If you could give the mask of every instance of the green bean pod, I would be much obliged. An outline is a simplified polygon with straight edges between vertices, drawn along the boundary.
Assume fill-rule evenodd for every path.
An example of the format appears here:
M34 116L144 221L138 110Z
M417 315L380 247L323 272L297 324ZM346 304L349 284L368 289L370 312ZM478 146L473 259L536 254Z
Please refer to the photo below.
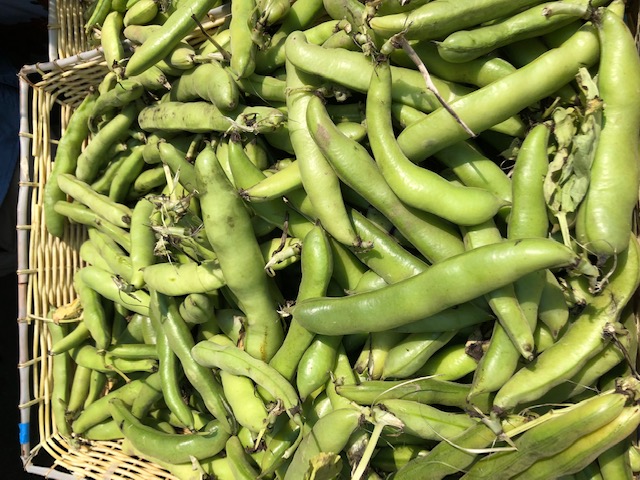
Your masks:
M233 375L248 377L255 382L257 386L262 388L272 397L281 402L282 407L295 425L290 435L285 435L285 439L281 443L282 451L268 462L272 465L266 468L275 468L278 464L292 455L302 438L301 434L303 427L300 402L296 391L287 380L274 369L264 362L250 355L244 351L234 346L222 346L206 341L197 343L190 352L196 362L208 368L218 368Z
M125 161L129 152L129 146L125 143L117 143L110 146L108 149L107 155L111 160L101 173L97 179L91 183L91 187L94 191L108 196L112 181L118 172L119 168Z
M130 25L145 25L151 22L156 16L159 9L158 2L155 0L140 0L130 7L127 7L123 20L123 25L126 27Z
M376 404L375 409L380 408L398 418L403 424L402 431L426 440L435 440L439 441L443 439L451 440L475 425L478 421L466 414L446 412L434 407L414 401L401 399L387 399Z
M640 61L633 36L622 19L607 9L600 9L601 15L597 23L600 41L601 57L598 73L598 93L604 102L603 123L591 168L589 187L578 211L575 228L578 241L591 253L606 257L618 254L628 246L632 220L632 212L637 203L640 180L640 170L638 166L638 130L640 126L640 106L637 102L640 96ZM617 172L626 172L621 177Z
M117 397L128 405L131 405L137 396L142 386L142 379L136 379L114 390L112 390L82 410L78 416L72 423L72 429L74 433L79 434L83 433L92 427L110 418L108 406L110 400ZM154 373L150 375L158 375Z
M236 83L231 76L223 67L219 62L213 61L207 63L201 64L183 73L172 85L169 97L172 101L185 102L191 101L197 99L203 99L209 101L221 110L226 111L235 109L239 101L239 91Z
M628 455L628 449L632 441L632 437L627 438L601 453L597 460L601 476L603 480L608 480L620 478L624 478L628 479L634 476Z
M513 198L511 212L508 223L507 238L524 238L533 236L542 237L546 236L549 228L546 203L543 190L543 182L548 170L548 158L547 147L550 130L546 124L538 124L528 133L519 150L512 177Z
M177 178L179 183L190 193L196 191L196 180L194 166L186 158L186 154L170 142L158 142L157 147L160 159L162 163L168 166L171 171Z
M291 448L301 439L301 435L302 427L294 422L286 416L279 416L271 430L266 432L265 439L266 449L260 459L261 474L266 475L271 474L291 461L291 457L295 450Z
M107 264L105 269L121 279L124 283L130 283L132 272L131 262L129 257L117 243L109 236L105 233L100 231L95 228L88 228L89 238L88 243L95 246L99 256Z
M490 55L459 64L452 63L441 58L438 54L437 46L433 43L428 41L412 42L411 46L425 64L429 72L437 77L447 81L474 85L478 87L482 87L515 71L515 67L502 57ZM390 54L393 62L404 67L413 68L414 64L406 55L403 50L395 50Z
M551 331L555 338L557 337L569 320L569 309L562 289L555 275L551 272L547 270L546 277L538 307L538 317L542 323L546 325Z
M113 87L103 93L101 93L96 102L89 118L90 125L94 126L97 123L101 116L115 109L122 108L141 97L144 92L144 87L137 81L130 79L125 79L115 83Z
M634 432L640 422L640 409L636 404L625 408L619 416L601 428L580 438L566 449L556 454L536 462L513 478L519 480L525 479L540 480L554 476L577 473L595 460L602 453L623 440Z
M129 80L133 81L139 84L148 91L153 92L169 90L171 87L166 74L158 66L152 66L140 74L129 78Z
M141 44L145 42L152 32L154 32L160 29L162 25L154 24L148 25L127 25L123 30L123 34L125 38L129 40L135 44Z
M266 177L242 192L243 197L247 198L253 202L269 201L282 196L301 187L302 183L300 175L299 165L297 161L293 161L290 165Z
M145 285L144 278L144 269L156 262L157 258L154 252L156 240L155 234L150 227L149 220L155 209L154 204L147 198L141 198L136 204L132 211L130 230L132 238L130 255L132 272L131 283L136 289L140 289Z
M224 277L218 262L214 260L210 260L199 264L192 262L184 264L160 263L147 266L143 271L144 282L148 287L166 295L174 296L185 295L192 293L206 293L211 292L220 288L226 284Z
M580 438L591 433L613 421L621 414L628 399L626 395L615 393L599 395L581 402L569 408L552 412L556 414L544 422L528 430L513 441L518 450L509 452L501 452L485 457L472 466L463 478L466 480L488 478L508 479L527 468L539 459L551 456L570 446Z
M368 201L374 207L381 211L416 248L431 261L437 261L461 252L464 247L456 232L448 222L424 212L417 213L407 208L392 191L367 151L362 145L344 136L336 127L319 97L310 98L307 110L307 121L312 137L341 179Z
M126 250L129 251L131 247L130 236L129 232L113 224L100 216L95 212L82 204L63 201L57 201L53 208L59 213L67 217L72 221L76 223L93 227L107 235Z
M387 399L400 399L411 400L431 405L440 405L464 409L467 405L467 396L470 390L469 385L427 376L409 381L401 380L371 380L357 384L338 384L335 388L337 393L349 400L362 405L371 405ZM482 411L488 411L491 405L489 395L485 394L482 398L479 398L476 404Z
M99 0L93 5L93 9L90 17L86 21L84 25L85 32L89 33L88 32L97 25L102 25L106 17L110 11L112 4L112 0Z
M166 175L163 165L158 166L145 170L137 177L130 192L129 197L135 199L136 199L149 193L156 189L166 186Z
M623 309L640 283L639 248L634 235L629 247L618 256L616 267L603 291L590 302L562 336L554 345L539 355L531 365L521 369L506 382L498 392L494 401L494 409L497 413L509 411L521 403L535 400L555 386L569 379L582 368L586 361L604 349L608 341L602 336L608 324L618 321Z
M635 321L635 317L628 305L623 314L624 320L622 324L625 330L615 335L615 341L610 343L599 353L588 360L580 370L568 381L560 384L550 390L543 398L553 402L562 402L568 399L572 399L593 387L609 372L615 371L615 367L624 362L627 357L634 358L638 348L637 343L637 332L638 328Z
M264 269L263 258L256 240L242 199L227 179L220 166L212 149L208 146L196 157L196 176L206 234L218 257L218 261L227 285L238 299L239 303L247 318L245 337L245 347L250 354L267 361L274 355L281 343L284 336L276 306L269 287L270 281Z
M502 201L488 190L452 184L433 171L415 165L404 155L397 142L393 131L391 117L391 89L392 81L389 61L379 63L375 66L367 96L367 116L368 136L374 158L381 172L395 193L405 203L460 225L476 225L493 217L503 205Z
M71 363L69 355L65 352L52 358L52 372L56 379L51 392L51 409L53 417L53 423L58 432L65 436L70 436L72 431L66 415L70 393L70 387ZM54 346L65 338L66 325L58 324L51 322L46 325L50 333L52 346Z
M91 381L92 373L96 371L84 365L76 365L75 373L73 371L73 377L69 391L69 399L67 405L67 410L66 415L69 421L72 421L82 410L89 395L89 388Z
M251 208L258 218L262 218L267 223L282 229L288 228L293 235L302 237L311 229L312 225L306 218L292 208L285 204L284 199L272 199L272 201L251 204ZM234 150L234 155L233 162L229 163L229 172L226 172L235 180L235 187L239 189L240 195L244 197L243 192L252 186L265 179L265 174L254 165L247 154L238 150ZM221 142L220 146L224 145L228 148L227 143ZM288 225L285 227L285 218ZM222 156L218 156L219 161ZM268 257L265 261L269 261Z
M429 358L448 343L454 336L458 332L454 331L440 332L413 333L398 342L394 347L390 349L385 360L381 378L409 378L423 366Z
M143 384L137 396L132 403L130 408L130 412L132 416L138 419L142 419L145 418L156 403L163 398L163 392L159 376L154 376L143 380Z
M557 48L550 50L532 62L511 74L450 103L450 106L476 135L515 114L535 102L544 98L573 79L580 67L590 66L597 62L599 51L599 42L594 28L587 24L568 40ZM405 155L413 161L418 162L445 147L471 137L445 109L441 108L424 119L406 128L398 137L398 141ZM532 78L536 78L535 83L528 80ZM503 92L511 92L508 96Z
M519 41L503 46L501 50L505 56L515 67L519 68L529 63L548 51L549 49L542 37L538 38L533 38ZM558 88L558 89L550 95L554 98L559 98L566 102L573 103L577 100L577 93L570 82Z
M235 375L221 370L220 377L226 397L233 411L238 424L250 430L252 433L257 434L267 428L268 424L268 412L263 400L261 399L256 391L255 384L249 378Z
M143 359L147 358L154 359L158 358L156 346L151 344L137 343L123 343L110 346L107 352L115 357L126 359Z
M359 259L380 276L388 283L392 283L414 275L426 269L427 265L420 259L404 248L381 228L358 211L350 208L349 213L357 234L365 241L372 244L371 248L356 253Z
M294 480L303 478L308 470L311 459L322 452L329 452L336 453L342 451L351 435L358 427L362 420L362 413L357 409L350 408L335 410L323 417L317 422L309 433L305 435L296 451L284 477L285 480Z
M254 73L247 77L234 79L240 91L249 96L254 97L268 103L273 102L286 103L286 81L270 76L265 76Z
M123 16L122 12L112 11L106 17L102 25L100 42L102 47L106 63L109 70L116 71L119 67L120 62L125 58L124 47L120 38L123 27Z
M128 138L128 131L138 114L138 107L135 102L128 104L104 125L97 132L90 140L87 146L77 158L75 173L79 180L89 183L95 179L99 171L109 163L112 159L107 157L110 146L122 142Z
M109 411L124 435L138 451L151 458L157 458L163 461L176 464L190 462L192 457L198 459L204 459L212 456L223 450L228 436L217 421L206 427L204 433L180 434L171 434L159 431L140 422L130 411L122 400L116 398L109 402Z
M85 344L71 349L70 348L69 353L73 360L79 365L105 373L121 372L122 373L145 372L154 372L157 368L157 360L148 358L144 359L136 359L132 360L119 358L114 356L107 352L99 351L90 344Z
M239 425L247 429L254 435L259 435L265 431L269 425L269 413L264 402L256 390L256 386L252 380L245 376L236 375L222 370L219 373L225 396L234 414L234 416ZM215 335L210 338L209 341L222 345L235 347L235 343L230 339L224 335Z
M491 309L496 316L502 327L511 339L515 347L525 359L532 360L534 347L533 333L536 318L528 318L525 314L516 294L515 286L512 284L503 286L486 294L485 297ZM468 249L472 249L491 243L498 243L502 241L502 237L494 222L490 220L481 224L466 228L464 232L464 239ZM528 276L523 276L517 281L522 281ZM537 270L530 275L538 274Z
M408 39L432 40L445 36L452 32L498 18L508 16L520 10L542 2L538 0L520 0L516 1L500 0L482 0L471 5L465 2L452 5L447 2L437 1L425 4L411 11L372 18L369 25L377 33L387 38L401 31Z
M46 181L44 189L44 218L47 231L57 237L62 237L64 229L64 216L54 210L54 206L57 201L65 200L66 196L57 184L57 176L62 173L73 173L76 168L77 159L82 150L82 144L89 134L88 121L98 96L97 92L90 92L72 114L64 134L60 139L55 154L53 168Z
M466 344L459 343L446 345L430 357L426 362L415 374L419 376L433 376L444 381L453 381L458 380L474 372L477 368L478 364L478 357L470 351ZM479 408L477 401L474 401L474 407Z
M253 357L244 351L234 346L216 344L212 342L200 342L191 349L192 357L201 365L208 368L218 368L233 374L248 377L275 397L281 400L288 414L294 419L299 418L298 410L300 402L297 393L290 383L274 369L262 361Z
M236 436L231 436L227 441L224 450L229 460L230 467L233 473L234 479L241 480L252 480L259 477L259 473L251 458L247 453L239 438Z
M513 239L537 237L546 238L549 227L546 203L544 193L544 180L549 169L548 150L548 142L550 131L546 124L538 124L530 130L519 149L512 175L513 200L507 226L507 238ZM516 298L532 332L535 332L538 316L539 303L547 280L547 271L538 271L527 275L515 282L514 286Z
M480 360L474 374L468 399L471 404L475 404L479 395L497 391L507 382L518 368L518 362L521 357L520 353L507 333L499 322L495 322L488 347L486 351Z
M376 380L382 378L384 368L390 351L394 349L407 335L400 332L373 332L368 335L360 353L354 363L353 368L354 372L367 379Z
M343 244L356 247L360 246L360 241L355 232L346 211L340 188L339 178L314 141L308 130L306 113L308 104L314 95L310 89L315 81L313 77L300 71L291 63L287 61L287 104L289 120L288 124L291 141L298 163L302 184L314 208L318 219L329 233L337 240Z
M181 76L183 72L193 69L195 65L194 56L195 58L195 50L187 40L180 40L162 61L166 63L171 69L175 69L177 76Z
M133 184L139 175L144 170L145 164L142 154L144 146L140 145L136 145L126 157L120 165L112 180L109 190L108 196L113 201L121 204L126 202L128 194Z
M465 185L472 187L482 188L490 191L508 205L512 200L512 186L509 177L499 166L483 154L478 147L470 142L459 142L434 153L434 158L447 167L452 169L457 178ZM498 212L502 215L505 209Z
M186 377L196 391L200 393L207 410L219 420L225 431L230 432L235 431L235 422L230 408L224 397L222 386L214 376L212 371L202 366L194 360L190 352L195 343L189 328L179 314L177 303L175 299L159 293L152 290L151 315L159 318L151 320L161 324L170 348L179 359Z
M302 356L297 366L296 383L297 389L300 396L303 400L325 384L330 379L330 373L333 369L335 364L338 346L341 341L341 336L316 336Z
M633 472L637 472L640 470L640 466L639 462L640 458L637 444L634 442L628 447L628 455L631 466Z
M293 2L290 8L290 13L284 19L277 31L272 34L269 46L265 49L258 49L255 59L256 63L256 72L262 74L271 73L279 67L285 65L285 43L288 35L292 32L310 27L313 21L318 19L324 11L322 0L305 0L301 2Z
M379 471L391 473L396 472L414 459L425 455L430 451L417 445L406 445L404 446L397 446L385 448L380 448L375 454L370 463L372 467Z
M244 78L252 74L255 70L255 57L257 46L253 40L252 31L255 26L258 19L258 14L255 0L242 0L231 3L231 20L229 25L230 35L230 45L231 55L230 68L236 78Z
M378 290L340 298L328 298L308 299L295 305L292 312L303 326L318 333L335 335L362 332L380 331L402 325L436 313L450 307L470 300L516 280L527 273L543 268L570 266L578 260L574 253L559 243L546 239L527 239L515 241L508 241L476 248L437 263L424 272ZM425 298L415 292L424 292L426 288L433 293ZM349 318L348 324L342 319Z
M343 49L328 49L310 43L303 32L294 32L287 37L286 46L287 60L297 68L307 73L315 75L361 93L367 93L374 67L371 61L360 52L354 52ZM432 93L424 87L424 80L419 72L409 68L393 67L391 71L392 77L392 88L391 93L393 101L409 105L424 112L432 112L441 105ZM447 102L451 102L469 93L470 89L431 77L437 89Z
M397 480L408 480L418 478L428 470L429 479L440 480L448 476L464 471L478 459L479 454L473 450L491 447L497 440L496 433L481 421L472 426L449 442L441 441L426 455L415 459L411 461L394 475ZM505 431L524 422L524 417L511 417L502 424Z
M157 315L150 316L152 326L156 334L156 349L159 361L158 371L161 389L163 394L164 401L169 409L176 417L180 423L190 431L195 431L195 423L192 411L183 398L180 386L180 382L184 376L184 372L180 364L177 356L171 348L167 337Z
M222 112L214 105L204 101L182 102L169 101L143 108L138 115L138 121L141 128L146 131L154 132L160 130L171 132L181 132L185 131L197 133L226 132L233 127L239 126L257 133L263 133L276 129L285 119L283 113L275 108L263 106L248 106L240 105L234 110L227 112Z
M443 41L438 44L438 53L445 60L456 63L461 63L473 60L515 41L541 36L547 33L588 15L591 2L581 1L574 1L561 4L557 2L550 2L537 5L488 25L469 30L459 30L448 35Z
M432 332L457 331L473 325L478 325L491 320L496 319L491 311L482 307L477 298L476 300L451 307L431 316L394 328L394 330L406 333L421 333Z
M89 185L70 174L60 174L58 177L58 182L62 190L89 208L108 221L117 226L123 228L128 228L130 223L131 211L126 205L117 203L111 200L106 196L93 191Z
M114 276L109 272L105 271L93 266L86 266L76 272L76 276L80 277L83 282L102 296L116 303L120 304L128 310L144 315L148 315L149 311L149 295L143 290L137 290L132 293L125 291Z
M217 297L210 294L205 294L189 293L181 303L179 309L181 315L186 322L196 326L207 322L215 315L214 310L215 306L217 303Z
M102 304L100 295L83 282L82 277L76 275L74 278L74 288L80 300L83 310L83 322L95 343L96 348L100 351L105 351L111 343L111 329Z
M315 225L303 239L303 247L301 255L301 263L302 275L298 292L298 300L325 295L333 270L333 259L330 245L325 231L321 226ZM314 334L301 327L296 319L292 318L286 335L280 347L268 363L289 381L293 381L299 361L313 340Z
M138 47L128 61L125 70L125 77L131 77L139 74L165 57L194 27L192 15L199 20L205 15L208 10L216 5L216 0L187 0L180 3L178 7L169 17L162 27L150 35L143 44Z

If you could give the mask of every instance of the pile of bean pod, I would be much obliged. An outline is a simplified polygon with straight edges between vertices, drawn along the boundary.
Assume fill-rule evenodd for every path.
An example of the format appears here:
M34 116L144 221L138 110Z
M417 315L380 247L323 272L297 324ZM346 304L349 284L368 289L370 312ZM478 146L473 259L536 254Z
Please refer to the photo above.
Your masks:
M78 251L85 263L73 276L78 300L52 309L49 325L54 376L51 406L56 429L73 445L119 439L125 452L159 464L180 479L524 479L631 479L640 466L634 435L640 422L635 294L640 281L640 251L634 219L639 187L640 61L621 1L448 0L235 0L222 6L214 0L98 0L89 12L85 29L103 49L109 72L75 110L59 143L44 193L45 224L52 235L63 237L67 222L85 225L89 236Z

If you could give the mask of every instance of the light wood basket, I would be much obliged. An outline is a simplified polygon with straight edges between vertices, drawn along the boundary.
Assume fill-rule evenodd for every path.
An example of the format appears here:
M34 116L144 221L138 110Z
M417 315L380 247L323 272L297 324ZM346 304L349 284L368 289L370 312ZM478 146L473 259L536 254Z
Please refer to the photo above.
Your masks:
M74 272L82 266L78 251L87 234L82 225L67 225L62 239L55 238L45 230L43 215L43 187L50 174L57 141L63 133L71 114L92 87L97 86L108 70L100 49L93 49L84 32L83 2L79 0L49 0L49 58L47 62L25 66L20 73L20 171L17 222L18 248L18 311L20 396L19 400L21 460L26 471L46 478L70 480L81 478L99 479L178 480L167 471L146 460L137 459L124 453L119 442L95 441L73 445L57 432L52 416L50 401L53 381L51 358L47 353L50 346L47 313L51 308L69 303L76 297L72 285ZM628 20L640 45L638 0L628 4Z

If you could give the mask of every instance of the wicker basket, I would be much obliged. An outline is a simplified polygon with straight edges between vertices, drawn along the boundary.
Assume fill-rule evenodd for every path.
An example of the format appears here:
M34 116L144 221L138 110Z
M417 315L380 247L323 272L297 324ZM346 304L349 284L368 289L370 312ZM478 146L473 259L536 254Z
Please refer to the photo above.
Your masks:
M83 2L79 0L51 0L49 16L49 62L24 67L20 73L20 176L18 206L18 304L20 403L20 433L21 455L25 471L48 478L72 480L76 478L151 480L155 479L178 480L169 472L146 460L141 460L125 454L118 442L95 441L81 444L71 444L57 432L52 416L50 401L53 382L51 357L47 353L50 346L47 313L51 307L65 305L75 298L72 282L74 272L83 265L77 250L86 237L86 229L78 225L67 225L62 239L56 238L46 232L43 215L43 187L50 173L57 140L63 133L71 114L92 87L98 84L108 70L100 49L92 50L83 28ZM640 30L639 1L633 0L628 5L628 19L640 46ZM30 432L36 432L38 438L34 443L30 438ZM45 462L46 466L38 466L38 462Z
M62 135L73 110L77 107L92 87L96 87L108 71L101 49L92 49L83 29L83 2L76 0L59 0L50 3L49 22L49 61L23 67L20 72L20 170L17 225L18 237L18 310L20 396L19 403L20 416L19 433L23 466L27 472L55 479L93 478L98 479L177 480L173 475L146 460L138 460L122 453L119 442L95 442L72 445L57 432L52 417L50 402L53 381L51 357L47 353L50 346L47 313L51 308L67 304L75 298L72 282L74 272L83 265L77 250L86 237L86 229L80 225L67 225L62 239L51 236L45 229L43 214L43 187L50 174L57 141ZM191 42L196 45L200 39L195 32ZM36 430L38 439L35 443L29 438ZM37 466L41 456L48 466ZM216 27L216 21L203 27Z

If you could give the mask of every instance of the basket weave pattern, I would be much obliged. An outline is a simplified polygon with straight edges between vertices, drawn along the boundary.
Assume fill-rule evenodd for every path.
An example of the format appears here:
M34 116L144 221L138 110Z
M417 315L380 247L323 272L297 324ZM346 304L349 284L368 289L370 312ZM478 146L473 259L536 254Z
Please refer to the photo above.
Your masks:
M57 432L50 403L53 382L52 361L48 353L50 342L47 314L51 308L65 305L74 299L73 274L83 265L77 250L86 238L86 229L79 225L67 225L62 240L52 236L45 231L43 207L43 188L51 171L56 143L62 135L72 113L92 87L97 86L108 70L100 50L92 50L85 34L82 4L76 0L58 0L50 26L53 31L52 61L25 67L20 71L21 89L21 140L20 189L18 211L19 265L18 269L20 350L21 396L19 407L22 416L21 431L22 460L26 470L50 478L72 479L76 478L150 480L177 480L174 476L150 462L126 455L118 442L95 441L71 444ZM42 449L54 460L52 466L40 467L33 462ZM32 444L28 437L29 423L37 423L38 441Z

